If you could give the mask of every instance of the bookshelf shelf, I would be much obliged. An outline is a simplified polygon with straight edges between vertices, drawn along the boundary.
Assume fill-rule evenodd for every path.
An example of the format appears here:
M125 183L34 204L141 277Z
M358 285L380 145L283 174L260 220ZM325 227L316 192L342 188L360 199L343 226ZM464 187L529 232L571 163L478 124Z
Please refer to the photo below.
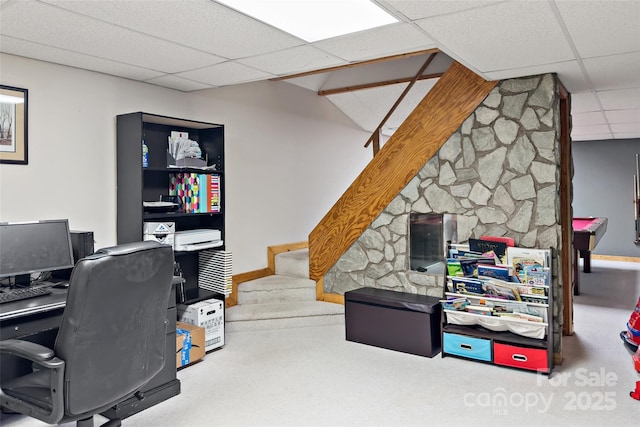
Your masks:
M224 174L224 171L218 170L205 169L191 168L180 168L158 167L153 168L149 167L147 168L143 168L143 171L145 174L150 173L177 173L182 172L189 173L212 174Z
M223 212L190 213L184 212L164 212L152 213L144 212L144 220L155 220L172 221L176 220L180 218L199 217L216 216L223 215Z

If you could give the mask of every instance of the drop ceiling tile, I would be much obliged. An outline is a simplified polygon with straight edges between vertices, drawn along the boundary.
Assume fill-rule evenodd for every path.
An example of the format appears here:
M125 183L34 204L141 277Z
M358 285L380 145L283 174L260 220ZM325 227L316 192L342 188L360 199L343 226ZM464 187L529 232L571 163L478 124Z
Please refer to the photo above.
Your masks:
M598 90L619 89L640 87L640 50L638 52L586 59L583 62L592 83ZM640 39L640 28L638 28L638 36Z
M628 109L626 110L619 110L605 111L604 113L609 123L619 123L636 122L640 122L640 109Z
M333 66L342 65L346 65L345 61L331 55L313 47L308 45L296 47L267 55L262 55L241 59L236 62L279 76L320 69Z
M640 138L640 132L619 132L621 133L616 132L615 134L614 132L614 138L617 139L636 139Z
M601 109L597 96L592 92L583 92L579 93L571 93L571 114L593 111L597 111L601 110Z
M47 2L66 9L157 37L230 59L245 57L280 50L302 44L301 40L282 31L234 11L227 7L208 0L199 0L181 1L177 0L111 1L90 1L44 0Z
M415 20L423 18L454 13L469 9L477 8L496 3L499 1L486 1L482 0L462 1L440 0L419 1L411 0L387 0L382 3L387 4L410 19Z
M179 77L172 75L166 75L164 76L147 80L146 82L152 84L159 86L170 88L186 92L197 90L213 88L211 87L213 86L202 83L189 80Z
M314 46L343 59L349 61L355 61L423 50L436 47L435 42L414 26L406 23L399 23L376 28L369 30L316 42Z
M593 125L573 126L572 129L571 135L574 136L598 134L604 135L605 134L611 134L609 126L606 124L602 124L598 125Z
M145 68L171 73L208 66L223 61L223 58L173 43L161 40L133 31L86 17L80 17L76 14L50 5L38 2L17 2L5 5L0 16L0 34L9 34L16 38L98 57Z
M573 126L584 126L593 125L606 124L607 122L604 115L602 111L594 111L596 112L591 112L572 114L572 122Z
M485 73L492 71L527 67L571 60L575 59L562 31L548 3L532 1L502 2L481 8L462 11L458 13L419 20L415 22L430 35L444 52L473 68Z
M636 88L632 89L617 90L601 91L597 91L597 95L601 101L602 105L605 110L610 110L631 109L640 108L640 88Z
M613 139L613 135L609 132L610 133L594 134L590 134L592 135L587 134L581 135L571 135L571 139L574 141L589 141L604 140L608 140Z
M611 128L614 133L636 133L636 134L640 133L640 122L635 122L637 123L623 123L611 124Z
M556 1L555 3L570 34L574 44L581 57L586 58L636 51L640 51L640 3L636 0L625 0L623 1Z
M485 77L494 80L502 80L511 78L538 75L548 73L557 73L558 77L567 90L571 93L583 92L589 90L590 86L583 73L577 61L573 61L569 61L550 64L539 65L523 68L495 71L485 73Z
M89 70L134 80L145 80L163 75L163 73L153 70L112 61L92 56L38 44L5 36L0 36L0 51L4 53L24 56L35 59Z
M235 62L225 62L200 69L176 74L176 76L216 86L222 86L270 78L275 76Z

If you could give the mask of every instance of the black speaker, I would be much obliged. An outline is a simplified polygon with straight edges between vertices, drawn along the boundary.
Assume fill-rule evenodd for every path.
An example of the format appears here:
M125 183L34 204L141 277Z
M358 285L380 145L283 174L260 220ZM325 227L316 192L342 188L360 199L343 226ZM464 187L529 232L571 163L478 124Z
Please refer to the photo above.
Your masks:
M71 230L71 239L74 259L74 263L77 263L80 259L90 255L94 253L94 237L93 232L85 231L77 231Z
M94 253L94 239L93 232L85 231L77 231L71 230L70 233L73 253L74 263L75 264L81 259ZM72 269L66 269L62 270L59 270L52 273L53 278L64 280L69 280L71 275Z

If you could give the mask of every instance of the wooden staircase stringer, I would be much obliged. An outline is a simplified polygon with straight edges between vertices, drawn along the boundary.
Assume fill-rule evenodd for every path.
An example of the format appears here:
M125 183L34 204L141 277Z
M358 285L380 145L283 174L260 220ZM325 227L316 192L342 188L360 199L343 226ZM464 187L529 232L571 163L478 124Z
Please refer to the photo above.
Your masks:
M360 236L380 213L407 184L480 104L498 83L486 81L459 63L455 61L394 134L309 235L309 248L310 278L321 284L325 274ZM318 291L319 297L324 292Z

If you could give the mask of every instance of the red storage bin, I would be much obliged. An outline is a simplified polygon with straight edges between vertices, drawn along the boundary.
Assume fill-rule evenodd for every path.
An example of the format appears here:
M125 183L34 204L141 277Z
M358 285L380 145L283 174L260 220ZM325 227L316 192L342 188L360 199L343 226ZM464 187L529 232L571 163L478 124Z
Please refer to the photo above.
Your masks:
M549 367L547 350L534 348L522 347L498 343L494 343L494 363L501 365L525 369L547 372L549 371Z

